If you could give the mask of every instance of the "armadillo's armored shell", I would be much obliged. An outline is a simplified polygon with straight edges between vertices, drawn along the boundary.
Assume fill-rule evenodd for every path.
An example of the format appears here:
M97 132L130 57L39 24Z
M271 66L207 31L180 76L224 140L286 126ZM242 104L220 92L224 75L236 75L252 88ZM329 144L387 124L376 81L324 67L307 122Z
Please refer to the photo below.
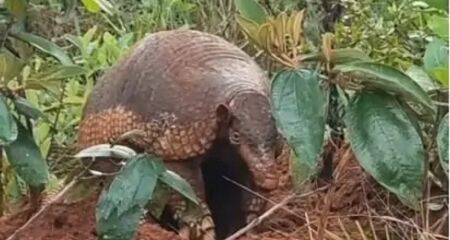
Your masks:
M87 102L80 126L78 144L81 149L96 144L106 143L133 129L142 129L146 136L132 143L137 147L158 155L167 161L184 159L202 154L209 148L217 132L216 108L220 104L227 103L236 93L247 90L258 91L265 95L268 95L268 83L265 74L247 54L234 45L214 35L192 30L174 30L153 33L141 40L132 51L100 78Z

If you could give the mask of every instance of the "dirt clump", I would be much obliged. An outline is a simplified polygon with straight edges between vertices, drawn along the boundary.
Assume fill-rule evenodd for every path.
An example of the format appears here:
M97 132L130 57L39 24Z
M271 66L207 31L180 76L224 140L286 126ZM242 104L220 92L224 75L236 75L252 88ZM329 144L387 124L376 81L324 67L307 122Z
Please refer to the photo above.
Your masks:
M88 240L96 240L97 238L95 227L95 209L99 193L95 193L82 201L71 203L65 203L57 202L49 206L43 213L22 229L18 231L12 240L73 240L77 239ZM163 229L158 224L146 222L140 226L135 238L138 240L181 240L174 232L170 232ZM4 218L0 220L0 240L4 240L11 236L15 231L24 225L31 215L25 211L23 211Z

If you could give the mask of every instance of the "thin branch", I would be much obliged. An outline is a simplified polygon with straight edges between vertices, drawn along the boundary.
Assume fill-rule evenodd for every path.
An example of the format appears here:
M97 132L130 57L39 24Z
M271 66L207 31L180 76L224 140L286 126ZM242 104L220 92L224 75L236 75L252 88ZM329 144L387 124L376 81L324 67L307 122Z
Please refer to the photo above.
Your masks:
M234 240L236 239L250 230L261 223L264 220L274 213L276 211L284 206L298 194L291 194L286 197L280 202L268 210L263 214L249 223L248 225L242 228L224 240ZM308 196L328 188L328 186L324 186L326 187L318 188L317 190L308 192L300 195L298 197L300 198Z

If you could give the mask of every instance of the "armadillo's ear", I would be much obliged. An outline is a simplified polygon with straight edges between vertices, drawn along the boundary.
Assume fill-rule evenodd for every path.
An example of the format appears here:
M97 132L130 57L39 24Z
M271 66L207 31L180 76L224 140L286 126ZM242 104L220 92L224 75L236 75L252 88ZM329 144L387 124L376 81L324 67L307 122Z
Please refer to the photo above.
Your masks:
M216 109L217 118L220 123L227 126L230 124L232 116L231 112L228 106L224 104L219 104Z

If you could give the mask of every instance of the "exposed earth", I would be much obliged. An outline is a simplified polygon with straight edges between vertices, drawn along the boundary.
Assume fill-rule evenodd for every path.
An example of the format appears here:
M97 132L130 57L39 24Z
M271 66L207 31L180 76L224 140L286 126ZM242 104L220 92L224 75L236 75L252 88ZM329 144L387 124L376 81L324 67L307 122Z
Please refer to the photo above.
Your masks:
M305 239L418 239L418 232L423 231L419 213L410 210L400 203L394 195L390 194L365 173L357 163L348 145L336 149L329 145L330 150L334 153L334 183L322 183L318 180L311 183L308 189L303 190L303 197L299 194L281 208L276 211L255 228L238 239L242 240L259 239L299 240ZM96 239L95 226L95 209L98 193L94 193L83 201L67 204L57 202L47 207L43 213L22 229L18 230L12 240L92 240ZM0 219L0 240L8 239L14 232L25 224L32 214L22 207L21 211ZM176 240L180 239L174 232L162 229L156 222L146 222L140 225L136 238L142 240ZM433 239L448 239L448 210L446 206L439 210L430 212L429 231L435 234ZM292 193L292 185L287 181L286 185L270 194L269 198L274 204L268 204L268 209L285 198ZM288 179L287 164L284 164L286 179ZM314 189L323 189L318 192Z

